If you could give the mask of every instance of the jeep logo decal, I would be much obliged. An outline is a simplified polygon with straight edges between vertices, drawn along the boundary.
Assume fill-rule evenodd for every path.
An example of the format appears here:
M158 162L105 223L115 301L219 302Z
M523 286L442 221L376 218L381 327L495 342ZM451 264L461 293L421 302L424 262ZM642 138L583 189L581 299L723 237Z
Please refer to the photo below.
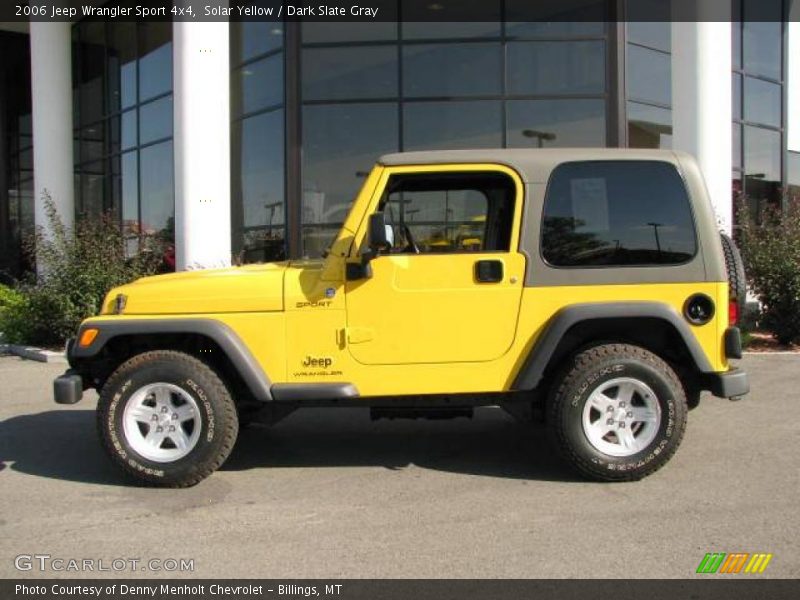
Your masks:
M326 369L332 365L334 359L327 357L316 357L306 356L306 357L302 364L306 367L320 367Z

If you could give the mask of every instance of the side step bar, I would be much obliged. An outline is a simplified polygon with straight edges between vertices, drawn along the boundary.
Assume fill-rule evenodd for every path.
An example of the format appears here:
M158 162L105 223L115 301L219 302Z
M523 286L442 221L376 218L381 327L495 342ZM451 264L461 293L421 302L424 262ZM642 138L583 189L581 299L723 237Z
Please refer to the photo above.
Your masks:
M275 384L271 386L271 392L274 401L283 402L324 401L331 400L343 400L356 398L360 395L356 387L350 383L315 383L287 384Z
M423 419L440 420L464 417L471 419L474 413L473 407L433 407L429 408L421 407L370 407L370 416L373 421L385 418L390 420L397 419Z

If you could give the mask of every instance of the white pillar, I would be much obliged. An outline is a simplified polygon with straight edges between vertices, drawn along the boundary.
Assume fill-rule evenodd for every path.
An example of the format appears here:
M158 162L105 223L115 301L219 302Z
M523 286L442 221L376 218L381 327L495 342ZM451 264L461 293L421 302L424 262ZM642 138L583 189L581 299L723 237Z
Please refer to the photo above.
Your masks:
M800 22L791 20L788 24L788 44L787 65L788 69L787 112L788 130L787 135L788 141L787 145L789 150L800 152ZM800 18L800 0L795 0L792 10L792 18Z
M703 21L703 9L713 11L714 18L719 18L720 4L709 0L697 0L697 22L672 22L672 95L673 117L673 148L694 154L704 175L711 199L723 229L730 233L732 222L732 117L731 26L729 22Z
M174 125L176 266L178 270L229 266L231 261L230 175L229 22L208 22L200 23L176 22L173 26L174 88Z
M36 225L44 228L45 234L49 231L43 195L47 193L52 199L63 223L70 229L74 221L73 111L72 103L71 23L30 21L30 28L34 189L34 216Z

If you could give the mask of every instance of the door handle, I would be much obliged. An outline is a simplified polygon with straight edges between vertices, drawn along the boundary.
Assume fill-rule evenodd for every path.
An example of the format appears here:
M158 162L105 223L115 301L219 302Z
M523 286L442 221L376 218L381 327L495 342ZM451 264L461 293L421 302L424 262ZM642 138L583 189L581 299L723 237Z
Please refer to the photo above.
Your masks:
M345 331L347 342L353 344L363 343L372 340L374 336L374 331L372 328L360 327L346 327Z
M499 260L480 260L475 263L475 278L478 283L497 283L502 282L504 274L503 263Z

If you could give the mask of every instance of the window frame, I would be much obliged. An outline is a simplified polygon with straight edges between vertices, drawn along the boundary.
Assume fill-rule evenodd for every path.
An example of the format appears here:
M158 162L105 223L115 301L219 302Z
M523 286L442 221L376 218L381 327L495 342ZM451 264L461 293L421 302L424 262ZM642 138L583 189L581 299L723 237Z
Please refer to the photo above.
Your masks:
M410 257L451 256L455 254L480 255L507 255L517 253L523 253L520 248L521 241L522 217L526 201L526 188L520 175L515 169L504 164L494 163L442 163L438 164L382 166L380 177L372 192L371 197L360 219L360 224L352 242L347 259L362 258L367 250L367 240L368 216L375 213L386 193L391 176L398 175L449 173L500 173L510 178L514 190L512 222L508 250L504 251L459 252L437 253L403 254L402 256ZM388 254L379 254L376 258L396 255ZM358 206L355 202L351 210Z
M472 250L449 250L440 252L420 251L414 253L395 251L389 251L388 255L443 255L468 254L511 253L510 245L513 225L513 213L512 220L508 223L509 230L507 234L508 244L503 244L508 249L488 249L482 248L478 251ZM477 192L482 196L485 207L484 215L485 219L480 243L485 244L488 238L490 209L492 202L485 189L477 186L473 187L453 186L452 191L464 191ZM388 179L386 186L383 190L376 208L386 210L386 204L391 202L390 197L399 191L390 189L392 185L392 179L399 176L395 174ZM459 175L465 179L472 177L488 176L493 175L485 172L466 172ZM512 211L515 204L513 188L513 180L500 173L500 177L508 179L507 184L511 184L508 189L511 195ZM411 222L415 225L431 226L435 229L442 223L434 221ZM399 177L411 179L415 177L430 177L419 174L406 174ZM407 221L402 220L396 225L411 228ZM413 240L418 250L420 240L414 235ZM428 190L428 192L438 191L447 194L448 189L441 190ZM463 220L453 225L457 227L466 224ZM445 233L447 232L447 225L444 225ZM405 193L401 189L399 193Z

